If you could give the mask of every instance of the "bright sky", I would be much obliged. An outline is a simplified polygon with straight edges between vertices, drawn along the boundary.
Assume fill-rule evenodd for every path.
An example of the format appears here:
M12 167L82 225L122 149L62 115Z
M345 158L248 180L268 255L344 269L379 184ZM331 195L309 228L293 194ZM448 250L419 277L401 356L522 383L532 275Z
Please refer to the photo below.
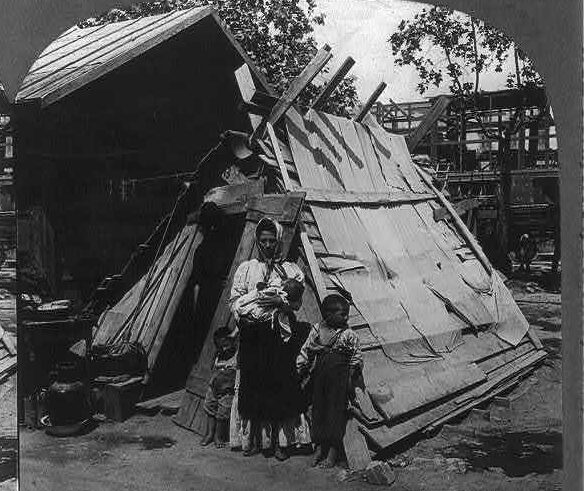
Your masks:
M429 5L400 0L317 0L317 9L326 15L325 25L315 27L315 36L319 45L327 43L331 46L334 57L329 64L332 74L348 55L355 59L355 64L350 73L358 76L357 87L359 96L364 102L381 81L386 81L387 87L379 100L388 103L388 96L397 102L413 101L424 99L416 90L418 78L413 69L394 66L390 45L387 41L402 19L411 19L418 12ZM504 89L506 74L482 74L481 89L486 90ZM428 95L446 92L447 84L443 90L428 91Z

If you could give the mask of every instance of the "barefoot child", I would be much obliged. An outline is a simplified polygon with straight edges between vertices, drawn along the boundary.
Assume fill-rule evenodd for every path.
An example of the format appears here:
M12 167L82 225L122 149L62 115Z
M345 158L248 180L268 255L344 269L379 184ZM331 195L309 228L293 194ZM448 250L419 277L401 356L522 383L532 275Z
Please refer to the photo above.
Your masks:
M216 330L213 337L217 352L214 360L212 377L206 395L204 403L204 409L207 416L206 431L201 443L204 447L214 441L216 447L220 448L225 446L228 436L228 427L234 392L236 369L236 339L228 328L224 327Z
M313 327L297 359L297 367L300 375L305 374L315 362L312 371L313 384L312 399L312 437L317 446L313 466L324 460L323 467L333 467L337 460L342 444L347 417L347 407L352 389L353 376L362 368L362 357L357 336L348 326L349 303L342 295L332 294L323 299L321 310L323 321Z

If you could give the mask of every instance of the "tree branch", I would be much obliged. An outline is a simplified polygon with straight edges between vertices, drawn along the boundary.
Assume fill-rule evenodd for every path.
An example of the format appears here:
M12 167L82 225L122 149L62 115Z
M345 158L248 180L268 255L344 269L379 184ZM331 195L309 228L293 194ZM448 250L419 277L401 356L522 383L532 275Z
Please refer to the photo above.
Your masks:
M455 65L452 61L450 51L445 47L443 47L448 62L449 68L450 76L455 84L457 85L461 95L465 92L461 84L459 79L450 68L450 67Z
M474 89L475 97L478 95L480 71L479 67L478 54L477 39L475 23L475 20L472 16L470 19L472 29L473 45L473 49L475 61L475 85Z
M517 85L517 87L521 87L521 79L519 65L519 59L516 45L513 46L514 52L514 57L516 73Z

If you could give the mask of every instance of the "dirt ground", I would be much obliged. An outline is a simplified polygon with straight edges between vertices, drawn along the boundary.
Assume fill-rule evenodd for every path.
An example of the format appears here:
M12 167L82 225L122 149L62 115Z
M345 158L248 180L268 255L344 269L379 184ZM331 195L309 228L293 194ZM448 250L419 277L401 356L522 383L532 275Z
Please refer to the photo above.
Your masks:
M17 459L18 442L17 429L16 392L16 375L14 375L0 385L0 491L16 491Z
M17 429L16 375L14 375L0 384L0 491L12 491L17 489L16 481L17 469L17 452L18 448ZM2 289L0 292L0 323L6 331L16 333L15 297L7 291Z
M470 491L487 489L493 491L561 490L562 473L561 394L561 339L560 294L540 289L542 277L536 271L533 275L510 280L510 285L520 306L549 352L549 356L540 367L501 400L486 406L445 427L434 437L419 441L389 460L397 477L392 490ZM310 456L298 455L282 463L262 457L244 458L241 453L225 449L201 448L195 435L174 425L170 417L159 414L155 416L137 415L122 423L102 423L86 435L61 439L48 436L43 432L21 429L21 490L88 490L227 490L231 491L256 490L360 490L374 487L357 480L340 467L329 471L309 468Z

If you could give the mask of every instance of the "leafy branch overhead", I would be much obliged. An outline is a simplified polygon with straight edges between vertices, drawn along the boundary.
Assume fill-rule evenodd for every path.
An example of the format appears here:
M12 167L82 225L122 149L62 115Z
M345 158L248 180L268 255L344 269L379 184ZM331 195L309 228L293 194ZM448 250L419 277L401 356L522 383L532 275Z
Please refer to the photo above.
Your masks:
M456 96L469 96L480 91L481 75L489 71L502 72L509 66L508 59L512 57L513 70L507 74L507 88L539 87L543 86L543 81L526 55L508 36L479 19L461 14L442 7L433 7L428 9L424 9L411 20L402 20L397 30L389 39L396 64L400 66L410 65L415 68L420 79L418 86L419 93L423 94L432 86L439 87L445 82L449 84L449 91Z
M230 31L273 86L281 94L303 69L317 52L318 48L313 35L314 26L325 24L324 16L316 12L316 0L167 0L141 3L125 9L113 9L95 18L89 19L81 23L79 27L88 27L183 9L206 5L213 6ZM353 77L347 77L337 88L330 98L326 109L340 115L347 116L351 114L358 103L355 85ZM318 92L318 88L311 84L299 102L307 105Z

